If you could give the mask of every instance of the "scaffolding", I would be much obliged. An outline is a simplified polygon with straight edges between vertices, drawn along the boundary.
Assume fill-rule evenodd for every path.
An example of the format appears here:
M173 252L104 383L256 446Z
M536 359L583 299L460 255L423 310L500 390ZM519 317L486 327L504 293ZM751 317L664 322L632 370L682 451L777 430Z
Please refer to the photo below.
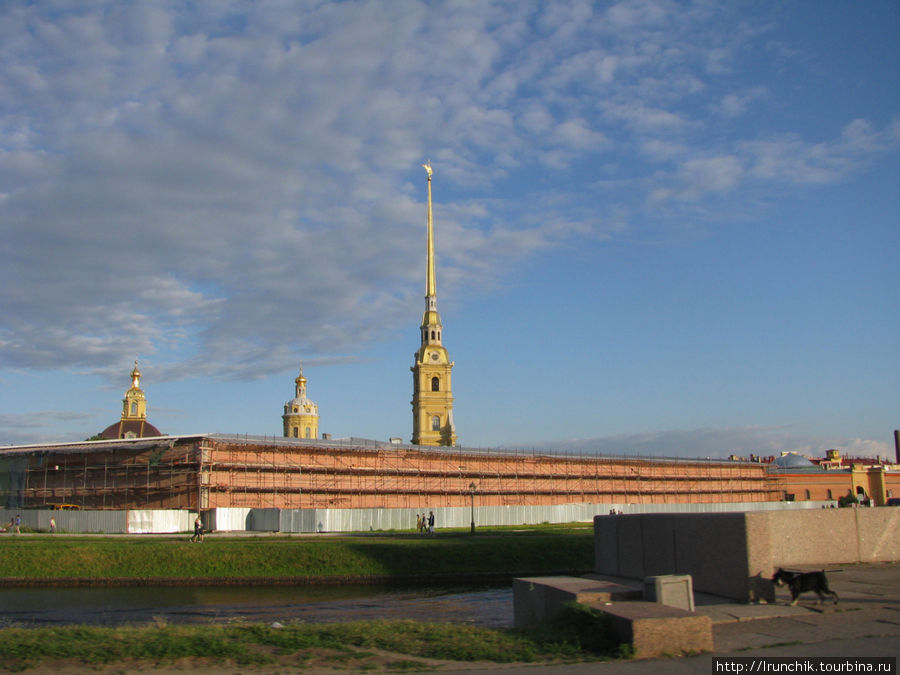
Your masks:
M419 508L426 504L441 507L466 506L475 498L480 506L525 506L588 502L661 503L746 502L778 500L778 490L771 487L764 466L759 463L605 458L541 454L524 451L482 453L454 448L344 446L336 448L314 443L297 443L287 447L232 439L210 441L208 506L243 506L289 508Z
M201 510L219 507L280 508L428 508L463 506L536 506L575 503L671 504L778 501L784 489L768 475L764 464L735 461L618 458L518 450L496 451L351 442L333 443L319 441L210 435L93 442L54 446L37 446L0 452L0 477L6 467L8 481L0 484L0 504L16 507L68 504L90 509L165 508Z

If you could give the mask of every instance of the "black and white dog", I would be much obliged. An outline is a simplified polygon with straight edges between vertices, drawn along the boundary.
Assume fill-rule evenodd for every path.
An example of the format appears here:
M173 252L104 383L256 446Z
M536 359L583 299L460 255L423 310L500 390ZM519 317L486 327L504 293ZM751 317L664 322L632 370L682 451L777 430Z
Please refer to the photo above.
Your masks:
M792 597L791 606L795 606L801 593L812 591L818 595L820 605L824 600L826 595L833 596L834 605L838 603L838 595L830 589L824 571L804 572L794 572L778 568L771 581L778 586L788 585Z

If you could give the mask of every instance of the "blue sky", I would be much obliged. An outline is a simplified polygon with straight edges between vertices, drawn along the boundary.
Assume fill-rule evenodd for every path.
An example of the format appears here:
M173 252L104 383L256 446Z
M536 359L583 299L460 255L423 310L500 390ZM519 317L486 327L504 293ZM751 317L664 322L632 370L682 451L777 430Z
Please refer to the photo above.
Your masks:
M717 456L794 450L813 455L835 446L851 454L892 455L900 386L900 227L899 5L895 2L453 2L152 2L5 2L0 12L0 444L83 439L116 420L133 359L139 359L152 422L166 433L280 434L280 415L301 362L326 433L382 439L411 436L411 367L424 307L425 159L433 162L439 308L454 369L455 416L460 442L471 446L553 446L615 454Z

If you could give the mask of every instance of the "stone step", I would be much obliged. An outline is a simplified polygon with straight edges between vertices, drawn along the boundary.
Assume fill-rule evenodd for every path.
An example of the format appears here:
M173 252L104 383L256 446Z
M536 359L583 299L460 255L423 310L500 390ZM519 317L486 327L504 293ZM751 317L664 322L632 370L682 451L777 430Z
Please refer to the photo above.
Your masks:
M643 595L642 587L638 585L628 585L579 577L563 576L531 577L514 579L513 584L515 626L522 627L535 624L553 618L567 603L576 602L583 604L634 599L642 599Z
M584 604L607 615L618 640L632 645L635 658L654 658L666 655L676 656L713 650L712 622L710 617L677 608L650 602L638 601L617 602L595 601Z

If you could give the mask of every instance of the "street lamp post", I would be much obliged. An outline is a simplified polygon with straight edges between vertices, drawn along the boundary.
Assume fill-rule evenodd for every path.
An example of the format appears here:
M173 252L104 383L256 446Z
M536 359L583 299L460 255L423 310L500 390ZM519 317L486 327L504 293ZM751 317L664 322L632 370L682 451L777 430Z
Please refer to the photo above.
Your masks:
M469 486L470 491L471 503L471 528L470 533L474 534L475 530L474 511L474 497L476 489L476 485L473 481Z

